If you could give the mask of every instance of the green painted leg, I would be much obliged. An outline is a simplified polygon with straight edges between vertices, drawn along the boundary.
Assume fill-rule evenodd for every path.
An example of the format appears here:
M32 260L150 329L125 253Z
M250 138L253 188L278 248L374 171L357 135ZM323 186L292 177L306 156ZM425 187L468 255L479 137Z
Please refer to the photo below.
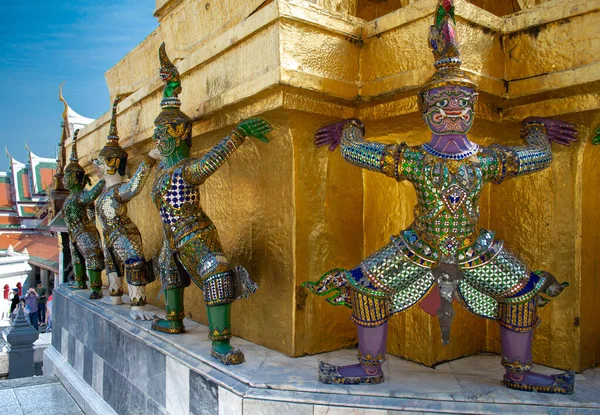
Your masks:
M69 283L69 288L76 289L87 289L85 271L83 264L75 264L73 265L75 277L73 281Z
M166 319L155 319L152 324L152 329L158 331L171 334L178 334L186 332L183 322L184 315L183 298L184 288L182 287L176 288L166 289L164 293L166 308Z
M88 270L88 274L90 282L90 285L92 292L89 299L98 299L102 298L102 287L101 270Z
M209 337L212 341L212 348L211 355L224 364L229 365L240 364L244 362L245 358L243 354L239 349L235 348L230 345L230 339L232 335L231 330L230 318L231 314L231 303L212 306L207 306L207 310L209 322Z

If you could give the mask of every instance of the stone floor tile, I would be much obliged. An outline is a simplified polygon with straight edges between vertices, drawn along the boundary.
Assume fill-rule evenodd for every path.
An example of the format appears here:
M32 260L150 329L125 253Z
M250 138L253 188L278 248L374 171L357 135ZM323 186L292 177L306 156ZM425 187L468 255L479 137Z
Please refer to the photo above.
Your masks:
M494 377L476 375L456 375L457 380L465 396L470 400L478 402L507 403L511 403L518 404L534 402L538 399L537 394L524 392L506 388L502 383L502 375Z
M458 375L481 375L483 374L488 377L496 377L501 379L504 372L504 368L501 363L501 359L498 355L482 354L481 355L473 356L468 359L460 359L448 362L453 374Z
M0 381L0 389L13 389L22 387L43 385L48 384L55 383L59 383L59 380L54 376L35 376L33 377L21 378L4 380Z
M267 401L248 399L243 399L243 415L313 415L313 405L287 403L283 402Z
M83 412L63 386L59 384L29 387L16 389L15 393L25 415L38 415L42 414L65 415L83 414Z
M415 397L424 398L429 397L433 399L444 398L436 394L450 395L462 392L462 390L455 376L451 374L425 373L413 372L401 377L397 376L391 379L388 384L391 392L391 396L412 398Z
M19 402L15 394L13 389L4 389L0 391L0 413L11 414L6 409L10 407L19 406Z
M20 406L21 405L11 406L3 406L1 402L0 403L0 410L3 414L10 415L23 415L23 412Z
M439 412L424 412L406 411L402 411L390 410L387 415L439 415Z
M451 368L449 363L440 364L434 368L428 367L428 366L392 356L388 356L388 371L390 375L395 375L397 374L401 376L405 373L410 373L414 372L419 373L438 373L451 374L452 372Z
M600 387L586 379L575 379L575 393L572 395L548 394L540 394L539 398L536 402L549 405L572 406L589 406L589 403L594 402L597 407L600 403Z
M584 372L585 377L595 384L600 388L600 367L595 367L597 368L592 368L585 371Z
M387 415L390 413L386 410L361 409L357 409L345 407L338 407L330 406L314 405L314 415Z

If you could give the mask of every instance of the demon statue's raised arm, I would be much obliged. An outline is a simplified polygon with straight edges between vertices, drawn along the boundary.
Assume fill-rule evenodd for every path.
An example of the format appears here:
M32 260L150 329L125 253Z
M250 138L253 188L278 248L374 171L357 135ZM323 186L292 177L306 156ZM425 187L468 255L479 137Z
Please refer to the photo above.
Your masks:
M129 154L119 145L119 139L116 121L117 107L121 97L117 97L114 102L107 144L103 147L94 163L98 175L106 181L106 186L96 202L96 212L103 229L104 249L104 255L111 299L113 304L122 304L122 278L126 278L132 310L130 314L133 319L154 319L154 314L145 311L146 298L145 286L154 280L154 275L144 256L142 240L139 229L131 220L128 214L127 203L141 192L146 182L152 167L156 163L153 158L146 156L130 180L126 180L126 166Z
M184 289L192 281L203 291L209 322L209 336L212 341L212 355L224 364L238 364L244 361L243 353L229 344L232 335L230 322L231 304L235 299L249 295L256 287L243 267L233 267L224 252L215 226L199 204L199 187L243 144L247 137L254 137L268 143L266 135L272 128L265 120L253 119L242 122L202 158L190 158L192 120L180 110L181 103L178 98L181 88L179 73L168 57L163 44L160 48L159 55L161 66L160 75L165 84L161 105L162 111L155 121L154 140L161 159L152 192L152 197L163 223L164 239L159 262L167 312L166 319L156 320L153 325L153 329L169 333L180 333L184 331L183 295Z

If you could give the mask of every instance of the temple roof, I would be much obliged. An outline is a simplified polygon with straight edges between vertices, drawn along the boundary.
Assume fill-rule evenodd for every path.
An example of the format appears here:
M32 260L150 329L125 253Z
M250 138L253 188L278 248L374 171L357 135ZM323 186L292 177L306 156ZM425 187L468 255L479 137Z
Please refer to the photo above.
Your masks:
M27 149L29 153L29 165L31 173L31 183L32 181L31 194L44 195L48 193L48 190L52 184L53 180L53 176L57 167L57 162L55 158L46 158L35 155L27 145Z
M22 228L20 219L30 219L35 220L39 216L40 210L48 201L47 190L52 184L54 173L57 167L57 161L53 158L40 157L33 153L26 144L29 155L27 163L23 163L11 156L7 146L6 151L10 164L10 172L0 172L0 230L7 229ZM26 228L34 228L35 224L28 222Z
M67 114L68 118L69 126L69 133L70 131L69 139L72 139L74 131L78 129L82 129L83 128L94 121L94 119L89 118L82 116L76 112L67 104L68 110Z
M58 272L59 253L58 246L58 239L54 237L44 235L28 233L29 234L6 234L0 235L0 250L6 250L9 246L13 247L14 251L21 252L26 248L30 257L29 263L54 272Z
M12 184L11 178L8 172L0 172L0 212L9 211L14 211Z
M13 201L17 203L17 204L22 203L32 202L32 198L30 181L29 170L28 166L24 163L19 161L11 156L7 148L6 153L9 158L11 170L11 176L13 188Z

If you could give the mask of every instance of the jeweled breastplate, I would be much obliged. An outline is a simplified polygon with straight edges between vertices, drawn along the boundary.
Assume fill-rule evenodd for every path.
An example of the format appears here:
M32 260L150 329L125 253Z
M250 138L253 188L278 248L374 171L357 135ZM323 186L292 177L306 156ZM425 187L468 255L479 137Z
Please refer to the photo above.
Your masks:
M115 195L115 189L122 183L120 183L105 190L99 197L96 202L96 211L103 226L111 226L121 221L122 219L127 218L127 208L125 203L122 203L116 200Z
M190 184L183 178L183 172L184 164L180 163L172 167L159 171L152 190L152 198L160 214L167 235L177 240L193 229L201 226L204 221L205 216L199 204L199 186Z
M115 197L115 190L123 183L119 183L103 191L96 201L96 211L104 231L105 236L111 233L116 229L122 228L132 221L128 218L127 204L118 201Z
M70 194L65 200L62 211L64 219L70 234L77 235L91 228L95 229L95 225L92 222L88 214L88 208L77 201L78 194Z
M414 183L418 198L418 202L415 208L415 216L414 229L423 240L446 256L456 256L457 251L473 244L477 236L479 217L479 198L484 183L482 171L478 163L471 158L463 160L448 160L429 155L425 157L421 174L417 175L418 179Z

